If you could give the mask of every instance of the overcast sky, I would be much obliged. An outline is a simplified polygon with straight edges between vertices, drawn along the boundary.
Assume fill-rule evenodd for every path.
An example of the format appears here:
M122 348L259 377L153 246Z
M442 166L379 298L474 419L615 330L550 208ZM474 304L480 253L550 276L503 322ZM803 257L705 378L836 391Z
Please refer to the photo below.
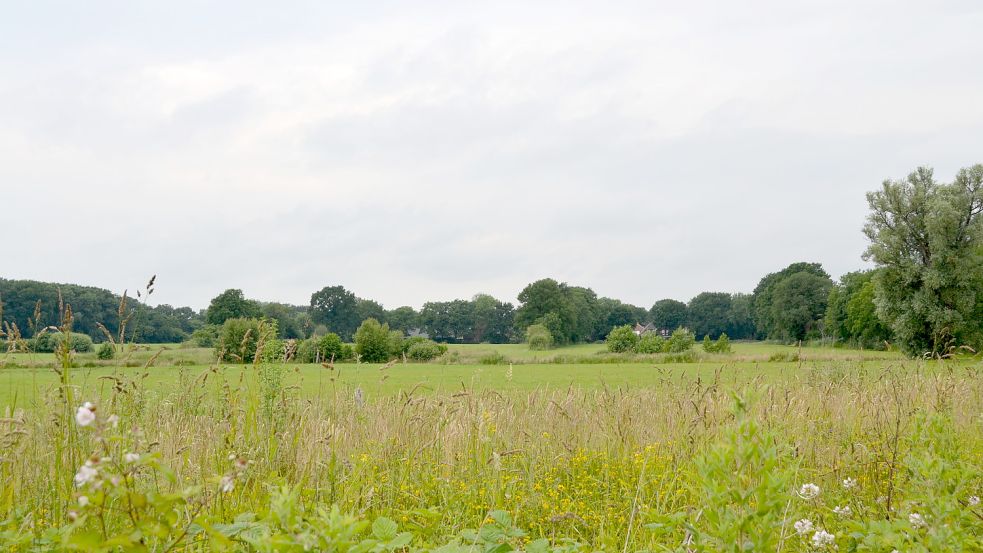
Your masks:
M5 3L0 21L0 202L4 235L0 277L78 283L131 292L157 273L156 302L203 307L224 288L242 288L250 298L306 304L312 291L335 283L390 307L490 293L511 302L526 283L548 276L646 307L664 296L687 300L701 291L751 291L762 276L799 260L821 262L833 276L863 267L865 192L920 165L932 165L940 179L950 180L958 168L983 161L983 4L977 1L571 2L208 2L45 2Z

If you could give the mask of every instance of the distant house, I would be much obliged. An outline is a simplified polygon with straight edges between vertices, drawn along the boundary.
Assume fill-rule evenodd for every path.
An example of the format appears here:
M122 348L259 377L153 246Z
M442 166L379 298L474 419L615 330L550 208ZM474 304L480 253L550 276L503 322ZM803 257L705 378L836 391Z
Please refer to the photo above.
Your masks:
M637 323L634 327L634 333L640 337L649 334L657 334L665 338L671 337L671 331L667 329L660 329L651 323L647 323L644 325Z

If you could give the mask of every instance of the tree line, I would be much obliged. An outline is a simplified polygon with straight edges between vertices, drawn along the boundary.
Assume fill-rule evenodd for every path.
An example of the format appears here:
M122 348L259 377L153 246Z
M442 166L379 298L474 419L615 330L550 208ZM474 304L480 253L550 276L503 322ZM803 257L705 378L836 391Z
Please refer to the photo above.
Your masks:
M646 308L596 294L592 289L546 278L528 284L517 294L517 305L481 293L469 299L426 302L420 310L405 305L390 310L337 284L314 291L307 306L249 300L240 289L228 289L212 299L207 309L197 311L189 307L149 306L138 299L128 299L126 316L119 309L121 298L104 289L74 285L0 279L0 320L27 338L58 322L59 303L72 304L75 330L101 342L106 332L117 333L121 319L127 319L130 339L140 342L179 342L190 340L211 347L220 326L230 319L265 319L276 322L278 339L300 339L332 333L351 343L359 326L370 318L405 336L423 334L443 343L503 343L524 341L529 327L543 328L554 345L602 341L615 327L649 323L668 332L684 326L698 337L789 341L822 340L866 347L885 347L893 343L911 355L944 354L963 345L979 349L983 335L983 164L961 170L952 183L937 183L931 169L919 168L904 179L884 181L880 189L867 195L869 214L863 230L870 243L863 257L875 263L873 269L848 273L835 282L819 263L797 262L762 277L752 293L702 292L686 302L665 298Z

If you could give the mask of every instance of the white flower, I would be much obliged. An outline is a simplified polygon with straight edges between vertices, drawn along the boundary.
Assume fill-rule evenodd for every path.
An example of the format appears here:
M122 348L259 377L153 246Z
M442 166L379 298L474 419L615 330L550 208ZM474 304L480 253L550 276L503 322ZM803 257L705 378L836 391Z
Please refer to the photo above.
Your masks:
M799 535L804 535L813 530L813 525L811 521L807 519L802 519L794 523L794 528Z
M221 492L226 493L230 493L234 488L234 479L230 476L226 475L221 479L219 488Z
M850 517L852 513L852 510L849 505L845 505L841 507L839 505L833 509L833 512L838 515L845 518Z
M94 412L95 406L89 402L86 402L78 408L75 417L77 423L81 426L87 426L94 422L96 417Z
M98 474L98 470L91 461L86 461L85 464L80 467L74 478L74 482L77 487L80 487L95 480Z
M827 532L819 528L811 538L812 545L817 548L819 548L831 545L835 542L835 535Z
M849 477L842 481L842 485L844 489L849 489L853 488L857 486L857 480Z
M79 506L83 508L89 504L89 499L88 497L83 495L78 497L78 502Z
M808 483L802 485L798 493L801 498L808 500L814 499L816 497L820 494L820 488L816 485L812 483Z
M968 502L969 506L978 506L980 503L980 497L975 495L968 498Z
M227 460L232 461L236 460L237 456L235 453L230 453Z
M127 463L134 463L140 459L140 455L137 453L128 453L124 454L124 461Z
M911 525L915 528L920 528L925 526L925 521L923 516L917 513L911 513L908 518Z

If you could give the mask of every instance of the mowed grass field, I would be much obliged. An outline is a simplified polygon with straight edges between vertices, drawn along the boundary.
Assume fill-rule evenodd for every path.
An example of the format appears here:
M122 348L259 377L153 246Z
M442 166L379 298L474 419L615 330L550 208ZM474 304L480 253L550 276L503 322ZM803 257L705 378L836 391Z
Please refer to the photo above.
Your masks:
M874 369L902 360L896 352L789 346L757 342L733 344L733 354L699 354L694 363L663 362L662 356L608 356L604 344L586 344L534 352L523 344L450 345L448 355L435 363L398 363L394 365L337 363L332 370L316 364L285 364L285 385L291 387L299 397L309 399L328 394L353 393L360 388L365 397L394 395L412 390L421 393L453 393L466 389L509 391L548 390L563 388L646 388L677 377L732 380L759 377L766 380L806 377L814 368L832 368L847 362ZM69 376L80 397L98 400L111 391L117 376L140 380L146 389L162 397L188 386L216 386L225 381L241 382L246 386L255 385L256 371L251 365L215 363L213 349L184 348L176 344L141 345L113 361L99 361L93 353L79 354ZM53 354L18 354L0 356L0 407L27 408L43 405L59 383ZM495 364L482 363L496 355Z

